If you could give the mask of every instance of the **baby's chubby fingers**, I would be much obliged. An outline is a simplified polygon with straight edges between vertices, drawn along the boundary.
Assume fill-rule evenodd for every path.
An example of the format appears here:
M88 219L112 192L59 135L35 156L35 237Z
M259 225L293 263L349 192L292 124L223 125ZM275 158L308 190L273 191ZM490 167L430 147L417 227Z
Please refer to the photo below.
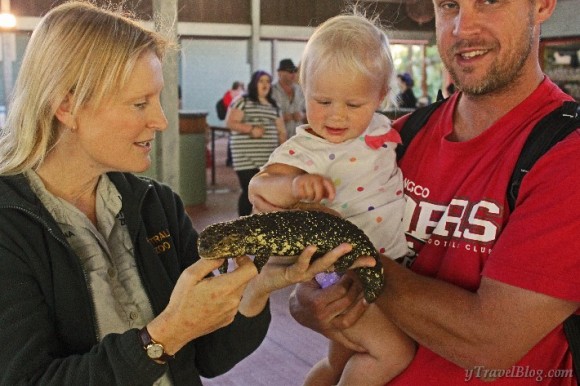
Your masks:
M327 200L331 202L335 199L335 195L336 195L335 191L335 187L333 182L325 178L323 182L324 192L325 190L324 195Z

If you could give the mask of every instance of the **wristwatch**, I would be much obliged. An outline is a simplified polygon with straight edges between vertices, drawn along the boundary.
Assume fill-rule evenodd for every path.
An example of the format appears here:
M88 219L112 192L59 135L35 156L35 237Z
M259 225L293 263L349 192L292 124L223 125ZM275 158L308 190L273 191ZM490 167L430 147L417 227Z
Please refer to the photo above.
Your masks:
M174 356L167 354L164 347L161 343L154 341L151 337L148 331L146 326L139 331L139 337L144 349L147 353L148 357L155 361L164 363L169 360L174 358Z

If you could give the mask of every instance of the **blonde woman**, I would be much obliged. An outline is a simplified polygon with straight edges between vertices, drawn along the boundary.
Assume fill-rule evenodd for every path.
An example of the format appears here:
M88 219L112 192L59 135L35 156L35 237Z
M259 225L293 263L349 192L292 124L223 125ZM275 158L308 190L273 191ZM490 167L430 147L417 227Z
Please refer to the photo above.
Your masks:
M265 267L260 276L248 257L237 258L238 268L223 276L209 277L222 261L199 260L196 249L197 236L178 196L165 185L130 174L146 170L150 165L149 153L156 134L168 126L159 99L163 87L162 60L169 42L121 14L77 1L55 7L42 19L31 38L23 60L5 128L0 137L0 343L5 349L0 357L0 383L4 384L111 385L201 385L200 376L212 377L224 373L258 347L265 336L270 319L267 303L270 292L294 282L308 280L332 264L344 250L344 245L309 267L312 249L303 254L295 265L283 267Z

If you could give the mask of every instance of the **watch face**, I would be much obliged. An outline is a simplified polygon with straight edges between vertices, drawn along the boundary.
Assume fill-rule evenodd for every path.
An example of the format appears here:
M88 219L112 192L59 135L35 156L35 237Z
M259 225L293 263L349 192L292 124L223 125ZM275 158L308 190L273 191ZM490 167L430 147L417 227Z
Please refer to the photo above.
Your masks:
M157 359L161 357L164 353L164 347L159 344L152 344L147 347L147 353L149 357L153 359Z

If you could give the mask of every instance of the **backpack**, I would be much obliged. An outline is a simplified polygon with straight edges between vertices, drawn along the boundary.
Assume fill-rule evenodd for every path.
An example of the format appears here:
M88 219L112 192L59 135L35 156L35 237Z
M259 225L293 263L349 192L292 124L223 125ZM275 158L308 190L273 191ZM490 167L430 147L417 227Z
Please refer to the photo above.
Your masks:
M522 180L538 159L557 143L580 127L580 118L578 114L579 105L575 102L565 101L563 105L542 118L531 131L523 147L509 182L506 194L509 208L513 211ZM403 143L397 147L397 161L402 157L414 137L427 122L431 115L445 100L441 99L430 105L418 109L411 113L399 132ZM578 385L580 385L580 315L574 314L564 321L564 331L568 341L573 360L573 366L577 379Z
M217 115L220 120L224 120L226 117L227 110L228 106L225 105L224 102L223 98L220 98L216 103L216 109Z

